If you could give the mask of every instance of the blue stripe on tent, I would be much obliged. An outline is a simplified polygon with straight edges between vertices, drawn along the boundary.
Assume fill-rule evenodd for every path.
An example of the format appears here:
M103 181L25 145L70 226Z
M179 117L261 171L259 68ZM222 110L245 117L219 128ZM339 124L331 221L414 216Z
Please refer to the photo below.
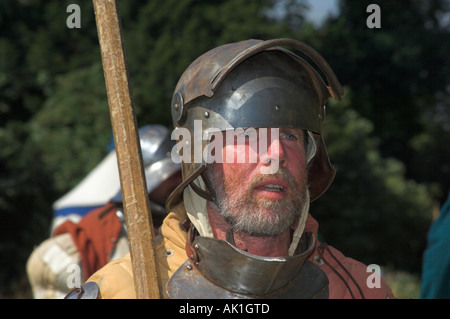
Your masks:
M55 210L54 213L54 217L66 216L72 214L81 215L79 216L84 216L92 210L101 207L101 205L96 205L98 206L77 206L67 207Z

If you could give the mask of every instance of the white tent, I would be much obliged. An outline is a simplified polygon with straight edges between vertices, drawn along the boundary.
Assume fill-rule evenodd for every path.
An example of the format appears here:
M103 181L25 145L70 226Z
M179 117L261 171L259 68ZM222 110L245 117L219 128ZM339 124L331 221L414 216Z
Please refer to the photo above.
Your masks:
M59 225L67 219L77 222L87 213L93 209L104 205L115 195L120 191L120 181L115 150L112 150L79 184L63 196L53 203L54 214L54 218L51 229L51 233Z

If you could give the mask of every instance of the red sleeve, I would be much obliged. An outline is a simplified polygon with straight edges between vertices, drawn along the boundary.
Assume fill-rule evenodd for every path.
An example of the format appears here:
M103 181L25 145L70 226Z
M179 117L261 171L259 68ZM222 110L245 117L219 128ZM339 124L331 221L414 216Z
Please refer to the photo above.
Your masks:
M104 206L96 209L87 214L79 223L74 223L70 221L65 222L55 229L54 236L65 233L70 233L81 257L85 279L89 278L93 273L109 262L109 258L114 247L120 235L122 226L121 223L115 214L117 207L112 203L108 203Z

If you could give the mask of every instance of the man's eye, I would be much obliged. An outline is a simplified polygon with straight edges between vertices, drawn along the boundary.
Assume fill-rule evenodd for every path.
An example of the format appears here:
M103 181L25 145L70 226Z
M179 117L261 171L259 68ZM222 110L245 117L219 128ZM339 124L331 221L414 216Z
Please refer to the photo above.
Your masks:
M285 133L282 137L288 140L296 140L297 138L296 136L291 134Z

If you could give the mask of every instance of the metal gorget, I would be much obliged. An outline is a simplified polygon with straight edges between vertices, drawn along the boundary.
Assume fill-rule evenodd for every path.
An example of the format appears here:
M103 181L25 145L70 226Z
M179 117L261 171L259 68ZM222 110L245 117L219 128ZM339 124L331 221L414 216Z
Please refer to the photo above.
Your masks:
M306 260L314 249L316 240L313 233L305 233L302 237L305 249L299 254L293 256L279 257L263 257L254 255L237 248L225 241L201 236L193 237L191 229L188 236L187 251L189 258L171 277L166 287L168 296L172 298L190 298L194 299L211 298L233 298L237 299L258 298L273 298L280 299L295 298L299 299L318 298L328 298L328 279L325 273L318 267Z

